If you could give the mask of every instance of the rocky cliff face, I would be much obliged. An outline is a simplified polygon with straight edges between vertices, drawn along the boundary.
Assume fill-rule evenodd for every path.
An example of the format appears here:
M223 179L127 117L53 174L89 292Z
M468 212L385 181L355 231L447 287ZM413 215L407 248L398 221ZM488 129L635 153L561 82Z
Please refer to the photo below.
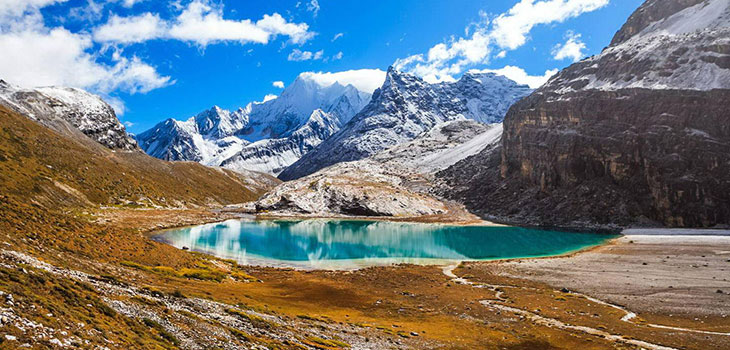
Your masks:
M112 149L129 150L138 150L135 140L128 135L123 125L119 122L113 109L105 102L100 97L79 89L63 87L46 87L27 89L14 86L0 79L0 103L48 127L65 134L72 134L78 130L87 136L107 147Z
M483 215L504 221L561 226L608 226L640 224L692 227L704 227L730 223L730 41L730 1L650 0L640 7L601 54L570 66L533 94L514 105L505 119L501 150L487 150L441 173L449 193Z
M337 163L362 159L399 144L412 140L440 123L461 119L471 119L486 123L500 123L510 105L531 92L529 87L518 84L504 77L491 74L466 73L459 81L452 83L429 84L414 75L399 72L391 67L388 71L383 86L375 91L371 101L345 126L315 149L308 153L281 173L279 177L284 180L291 180L313 173L318 170Z
M261 140L244 146L242 150L227 158L219 164L223 167L233 169L252 169L276 175L337 131L341 127L341 123L336 113L328 113L316 108L312 113L306 123L286 137Z

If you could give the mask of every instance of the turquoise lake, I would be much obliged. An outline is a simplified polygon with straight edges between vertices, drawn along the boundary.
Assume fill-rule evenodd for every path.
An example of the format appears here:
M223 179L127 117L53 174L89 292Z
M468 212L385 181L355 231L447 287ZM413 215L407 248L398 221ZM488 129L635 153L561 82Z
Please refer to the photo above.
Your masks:
M363 221L312 219L296 221L260 220L231 220L223 222L163 231L155 238L179 248L187 247L192 250L211 254L223 258L234 259L243 264L307 268L346 269L396 263L437 264L466 260L486 260L557 255L601 244L615 236L599 234L561 232L515 227L485 226L458 226L380 221Z

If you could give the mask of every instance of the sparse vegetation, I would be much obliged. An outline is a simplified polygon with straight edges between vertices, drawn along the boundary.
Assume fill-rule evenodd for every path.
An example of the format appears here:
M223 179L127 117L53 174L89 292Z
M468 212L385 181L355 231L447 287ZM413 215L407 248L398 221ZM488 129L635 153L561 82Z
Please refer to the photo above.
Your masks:
M143 323L147 326L157 331L162 339L171 343L176 346L180 346L180 342L170 333L161 325L157 322L149 318L143 318Z
M325 339L311 336L303 340L304 344L312 346L318 349L326 350L339 349L350 348L350 345L344 342L338 340L332 339Z
M126 261L121 261L121 265L139 270L156 273L161 275L195 279L209 281L221 282L228 277L228 273L219 269L214 268L200 262L196 264L197 268L184 268L177 270L168 266L145 266L134 262ZM231 275L235 280L257 280L253 277L241 272L237 272Z
M252 314L232 308L225 309L225 311L230 314L246 320L251 323L258 328L272 328L276 326L276 324L263 318L256 315Z

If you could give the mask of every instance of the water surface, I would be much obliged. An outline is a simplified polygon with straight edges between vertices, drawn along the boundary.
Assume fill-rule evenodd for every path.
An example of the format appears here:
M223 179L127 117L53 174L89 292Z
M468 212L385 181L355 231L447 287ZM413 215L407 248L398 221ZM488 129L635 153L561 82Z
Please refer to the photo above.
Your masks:
M436 264L467 260L486 260L557 255L601 244L614 236L598 234L560 232L514 227L476 226L459 226L379 221L368 221L312 219L297 221L261 220L235 220L164 231L156 238L179 248L185 247L225 258L234 259L244 264L280 266L303 268L351 268L396 263Z

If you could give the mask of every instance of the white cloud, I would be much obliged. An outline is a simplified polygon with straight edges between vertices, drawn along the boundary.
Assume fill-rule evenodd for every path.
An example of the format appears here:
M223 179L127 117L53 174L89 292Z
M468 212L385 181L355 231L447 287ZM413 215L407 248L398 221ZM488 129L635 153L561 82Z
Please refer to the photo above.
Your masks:
M496 17L492 22L490 27L485 15L481 12L482 22L473 24L467 27L465 37L453 37L445 42L434 45L426 54L417 54L398 60L394 63L396 69L416 74L428 82L453 81L455 75L462 73L466 68L489 63L493 48L501 49L494 57L501 58L506 57L507 50L513 50L525 44L532 29L537 25L564 21L586 12L594 11L607 5L610 0L521 0L508 11Z
M500 69L493 69L473 70L471 71L482 73L493 73L504 76L520 84L524 84L534 89L535 89L541 86L546 82L554 75L558 73L558 69L548 70L541 76L530 76L523 68L508 65Z
M275 87L283 89L285 86L284 82L282 81L275 81L271 84Z
M136 4L142 2L146 0L122 0L122 6L129 8L133 7Z
M454 81L453 75L461 73L466 67L478 64L484 64L488 63L491 51L490 42L490 38L485 28L476 28L468 38L452 38L448 43L440 43L432 47L425 56L421 54L413 55L404 59L397 59L394 65L396 69L413 73L421 77L426 81L432 83L443 81Z
M320 9L320 6L318 0L310 0L310 1L307 5L307 10L313 13L314 18L315 17L317 16Z
M386 72L379 69L360 69L358 70L351 70L339 72L304 72L299 75L300 78L311 80L316 82L322 86L329 86L337 82L343 85L352 85L359 90L371 93L382 85L385 79Z
M110 105L114 110L117 117L121 117L126 112L126 108L124 103L121 99L117 97L104 94L101 98ZM127 126L130 127L132 126Z
M527 36L534 26L542 24L547 24L555 22L562 22L570 18L576 17L586 12L590 12L606 6L610 0L545 0L541 1L529 0L522 0L514 6L506 13L502 14L493 20L493 28L491 35L499 46L513 50L523 45L527 40Z
M138 16L126 17L120 17L116 15L112 15L107 23L97 28L94 32L94 40L99 42L136 43L158 38L164 36L166 31L166 24L162 21L158 15L154 15L150 13L146 13Z
M96 58L86 51L92 47L91 37L72 33L63 28L46 29L42 28L28 28L24 30L0 34L0 52L5 52L0 57L0 76L17 84L25 86L60 85L95 89L101 92L108 92L119 89L132 93L145 92L171 84L170 78L159 75L155 68L143 63L137 58L129 59L116 57L112 66L96 62Z
M300 61L315 60L321 60L324 54L324 51L322 50L315 52L307 51L303 51L298 49L294 49L288 56L288 61Z
M569 32L566 34L567 40L563 45L559 44L554 47L552 51L555 60L559 60L570 59L575 63L585 56L584 55L583 50L586 50L586 45L580 40L581 36L580 34L576 34L572 32Z
M287 22L282 16L275 12L273 15L264 15L263 18L256 23L257 27L266 30L273 35L280 35L278 34L289 36L292 43L301 44L314 37L315 33L308 31L309 26L305 23L296 24Z
M338 33L336 34L335 34L331 40L333 42L344 36L344 34L342 33Z
M155 68L143 62L138 57L133 57L131 60L123 57L117 57L115 66L109 72L111 75L110 79L101 81L95 85L104 92L120 90L132 93L146 93L152 90L175 83L168 77L164 77L159 75Z
M233 20L223 18L223 6L214 6L203 0L195 0L188 4L174 20L164 21L156 14L147 13L125 18L114 15L106 24L96 28L94 38L102 42L131 43L155 39L175 39L194 43L204 46L213 43L224 41L236 41L242 43L256 43L267 44L271 38L280 35L287 36L292 43L301 44L312 38L316 34L309 31L309 26L305 23L290 23L277 13L270 15L265 15L259 20L254 22L249 19Z
M135 125L133 122L128 121L124 121L123 125L128 128L129 128Z
M193 1L188 6L177 18L176 23L172 24L168 34L169 37L185 41L195 42L204 46L212 42L232 40L244 43L249 42L264 43L268 42L270 34L266 31L258 27L248 19L239 21L227 20L222 18L222 9L218 8L213 8L207 4L201 1Z
M18 85L27 87L57 85L84 88L103 95L112 103L116 111L121 114L125 111L122 101L109 96L110 92L121 91L132 93L143 93L175 83L169 77L160 75L155 68L135 57L128 58L122 56L121 52L116 51L108 58L102 53L94 51L94 46L91 35L80 33L73 33L63 27L47 28L38 8L26 8L19 16L3 19L4 29L0 31L0 77ZM105 59L103 64L99 58Z
M262 104L264 103L275 99L279 97L278 96L274 94L269 94L265 95L262 101L255 101L252 103L257 104Z
M29 10L38 9L57 3L61 3L68 0L0 0L0 20L4 17L16 17L21 15L25 12Z
M343 55L343 52L341 51L336 54L332 56L332 60L335 61L333 60L338 60L342 59Z

